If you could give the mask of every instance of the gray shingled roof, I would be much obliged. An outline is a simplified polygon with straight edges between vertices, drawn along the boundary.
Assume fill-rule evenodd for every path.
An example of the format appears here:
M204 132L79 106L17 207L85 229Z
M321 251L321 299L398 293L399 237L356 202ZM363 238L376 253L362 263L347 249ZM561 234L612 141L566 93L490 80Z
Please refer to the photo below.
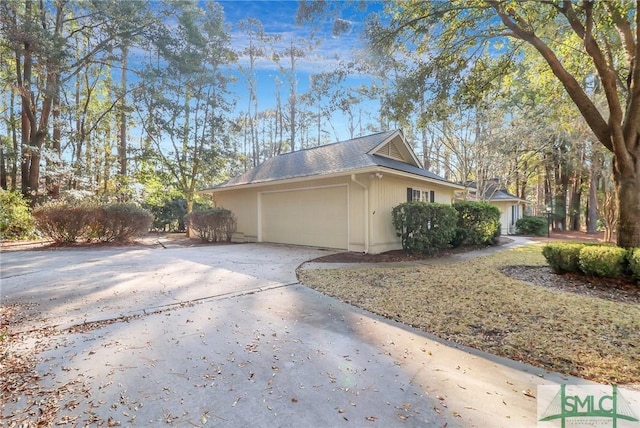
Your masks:
M397 131L388 131L344 141L279 155L268 159L256 167L211 188L217 189L296 178L334 174L344 172L355 172L355 170L371 167L380 166L455 185L443 178L424 169L399 161L382 156L367 154L372 150L394 135Z
M490 181L485 184L485 195L491 195L488 199L490 201L522 201L526 202L526 201L508 192L506 189L498 187L498 182ZM468 183L468 187L477 190L477 183L474 181Z

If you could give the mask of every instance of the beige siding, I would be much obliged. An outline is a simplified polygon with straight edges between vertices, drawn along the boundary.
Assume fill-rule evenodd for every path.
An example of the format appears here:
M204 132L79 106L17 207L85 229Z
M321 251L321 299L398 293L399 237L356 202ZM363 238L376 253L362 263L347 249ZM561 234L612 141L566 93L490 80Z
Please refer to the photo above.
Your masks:
M515 233L515 225L516 224L512 225L512 206L517 205L519 206L519 214L522 218L524 209L521 203L516 202L512 201L490 201L491 204L499 208L501 215L500 221L501 223L501 234L504 235L511 234Z
M365 189L360 185L350 180L349 187L349 251L360 252L365 252L365 237L366 225L365 218L368 214L367 207L365 203ZM355 179L364 184L366 184L364 176L359 176Z
M397 236L392 224L391 211L393 207L406 201L408 187L435 192L435 202L451 204L454 189L437 183L430 183L388 174L367 173L354 175L355 181L349 176L326 179L314 179L284 184L259 186L241 190L236 189L217 192L214 198L217 205L232 210L238 219L238 232L243 233L247 241L259 240L346 249L357 252L368 251L373 254L401 248L400 240Z
M400 239L397 235L392 223L392 217L391 212L393 207L407 201L407 187L425 190L433 190L435 193L435 203L451 204L453 196L454 189L445 185L441 185L436 183L429 183L387 175L383 175L382 178L374 178L370 184L373 190L371 211L372 215L372 233L375 237L370 244L370 252L373 254L401 248L401 244Z
M231 210L234 214L237 220L237 231L244 234L245 238L248 242L256 242L258 238L257 207L257 194L255 190L251 189L244 190L240 190L220 192L214 195L214 201L216 206L225 208Z

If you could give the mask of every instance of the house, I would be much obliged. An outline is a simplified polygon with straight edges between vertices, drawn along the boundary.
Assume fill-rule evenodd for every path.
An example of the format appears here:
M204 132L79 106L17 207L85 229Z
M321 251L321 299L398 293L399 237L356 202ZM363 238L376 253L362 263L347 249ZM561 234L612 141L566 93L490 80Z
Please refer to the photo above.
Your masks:
M465 197L459 193L456 194L455 201L468 200L482 200L495 206L500 210L501 216L500 220L501 224L501 235L516 234L516 224L517 220L523 217L527 201L516 196L510 193L502 186L500 186L498 179L491 179L484 183L482 192L478 192L478 183L473 181L467 183L468 192Z
M456 191L464 188L424 169L401 131L395 130L280 155L272 158L236 177L201 192L212 196L216 205L231 210L237 218L237 240L248 242L270 242L323 247L375 254L401 248L401 242L393 227L391 212L393 207L408 200L418 200L450 204Z

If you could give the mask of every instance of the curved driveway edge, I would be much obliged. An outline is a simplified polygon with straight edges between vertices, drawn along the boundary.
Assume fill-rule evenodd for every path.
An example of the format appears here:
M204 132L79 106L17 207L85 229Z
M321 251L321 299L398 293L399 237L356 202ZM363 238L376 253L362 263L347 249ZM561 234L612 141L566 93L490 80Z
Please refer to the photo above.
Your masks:
M535 426L536 400L522 391L535 392L536 385L565 381L557 375L469 350L452 347L419 331L365 312L297 284L294 271L303 261L327 254L319 249L262 244L246 244L192 248L27 251L1 254L2 304L21 304L32 317L11 329L17 342L5 352L29 352L39 349L36 370L40 377L34 395L18 394L0 408L6 422L37 421L39 408L45 404L59 407L54 423L136 426L171 426L332 427L336 426L481 427Z

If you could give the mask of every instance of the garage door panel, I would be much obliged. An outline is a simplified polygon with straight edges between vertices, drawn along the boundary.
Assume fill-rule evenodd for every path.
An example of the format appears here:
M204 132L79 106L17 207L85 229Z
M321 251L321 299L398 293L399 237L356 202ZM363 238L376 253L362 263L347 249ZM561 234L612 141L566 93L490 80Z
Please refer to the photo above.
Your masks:
M266 242L273 242L347 249L347 186L325 188L278 192L263 193L261 198L262 224L262 240Z

